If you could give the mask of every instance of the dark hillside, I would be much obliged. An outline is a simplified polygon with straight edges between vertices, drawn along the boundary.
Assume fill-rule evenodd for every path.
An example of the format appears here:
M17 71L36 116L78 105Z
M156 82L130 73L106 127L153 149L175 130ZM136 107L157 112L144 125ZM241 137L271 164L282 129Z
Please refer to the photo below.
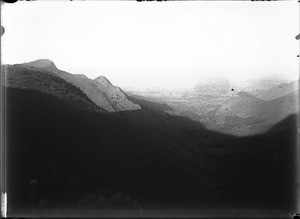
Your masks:
M228 148L225 144L221 146L214 145L210 148L213 154L211 156L219 165L219 171L223 173L238 184L244 187L244 197L254 200L260 200L251 207L263 208L269 204L279 209L284 208L289 208L295 204L296 192L296 182L297 142L299 142L299 135L297 132L297 115L291 115L277 124L264 134L250 137L244 137L232 140ZM220 147L219 150L224 150L223 156L215 151L216 147ZM227 193L230 197L231 190ZM223 147L230 149L225 151Z
M296 130L294 124L295 118L289 118L264 135L246 138L239 138L206 130L198 123L182 118L145 110L129 111L108 115L78 110L68 103L54 96L33 90L7 88L7 129L8 195L8 205L11 210L21 210L53 207L63 209L70 207L82 208L86 207L100 209L112 207L137 209L137 204L140 208L155 207L180 209L186 207L207 209L209 207L216 209L223 207L240 209L247 207L290 209L292 205L291 184L292 180Z
M114 191L118 191L130 195L143 203L149 202L153 204L156 198L165 203L174 199L174 203L196 203L205 199L207 203L218 201L215 194L196 190L203 182L203 175L212 180L222 178L216 173L199 157L192 154L193 148L184 148L188 145L177 145L178 140L174 138L175 143L164 133L159 134L149 130L142 129L132 123L113 115L109 116L96 113L91 113L75 110L72 106L49 95L33 91L8 88L7 93L8 103L7 107L9 167L15 168L11 172L9 189L11 200L16 201L12 205L21 205L26 204L34 206L44 200L59 205L65 197L64 193L68 192L77 198L77 202L85 196L102 188L109 188ZM34 195L31 194L27 187L31 185ZM45 179L44 175L51 178ZM55 200L50 199L53 195ZM18 188L19 192L13 189ZM198 157L199 161L195 162Z

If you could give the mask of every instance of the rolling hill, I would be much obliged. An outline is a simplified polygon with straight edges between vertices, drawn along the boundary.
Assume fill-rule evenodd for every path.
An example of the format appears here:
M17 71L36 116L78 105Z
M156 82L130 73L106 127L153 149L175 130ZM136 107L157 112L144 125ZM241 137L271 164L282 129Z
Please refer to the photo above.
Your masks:
M277 86L271 88L267 90L263 91L256 95L257 98L264 100L272 100L286 95L299 88L299 81L293 81L289 83L283 83Z
M224 103L222 105L218 111L217 112L218 118L223 119L228 116L234 116L236 115L242 118L247 118L252 116L252 115L244 113L246 110L248 113L249 107L250 109L254 107L262 102L261 100L250 94L245 92L238 92L236 96L228 100Z
M250 94L243 92L239 92L237 96L230 99L223 104L217 112L215 120L216 122L216 126L219 126L219 129L226 132L238 135L242 135L257 134L267 130L272 126L284 119L290 115L294 114L299 113L298 100L298 93L296 89L286 95L278 98L267 101L264 101Z

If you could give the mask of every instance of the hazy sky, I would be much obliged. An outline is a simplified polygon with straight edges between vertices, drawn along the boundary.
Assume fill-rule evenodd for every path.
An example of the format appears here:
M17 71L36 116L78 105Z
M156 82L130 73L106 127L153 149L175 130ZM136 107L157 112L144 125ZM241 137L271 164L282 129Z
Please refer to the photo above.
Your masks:
M113 83L122 87L188 87L208 77L224 75L233 80L239 80L256 77L263 75L278 74L291 79L297 78L299 67L297 57L300 42L294 39L299 32L299 7L297 1L261 2L181 1L171 2L97 1L74 2L20 2L13 4L6 4L2 9L2 18L5 33L2 39L2 62L8 64L21 63L43 58L51 59L61 69L73 73L84 74L91 78L104 75Z

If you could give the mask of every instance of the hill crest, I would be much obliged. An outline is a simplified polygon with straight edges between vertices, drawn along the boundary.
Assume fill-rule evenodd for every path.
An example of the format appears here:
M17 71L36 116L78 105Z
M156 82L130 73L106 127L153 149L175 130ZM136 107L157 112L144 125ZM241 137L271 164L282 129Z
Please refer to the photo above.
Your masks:
M53 71L57 71L58 69L54 63L54 62L48 59L39 59L31 62L25 63L23 64L25 65L34 67L47 69Z
M293 81L289 83L283 83L271 88L261 92L257 95L256 96L257 98L268 101L268 100L272 100L286 95L295 90L299 89L299 81Z
M99 107L109 112L115 112L131 110L138 110L142 108L139 105L134 103L129 100L127 95L122 89L118 87L113 85L106 77L102 75L94 79L94 80L89 78L82 74L73 74L60 70L55 66L54 62L48 59L41 59L23 64L20 65L27 66L42 69L50 72L72 84L79 88L91 101Z

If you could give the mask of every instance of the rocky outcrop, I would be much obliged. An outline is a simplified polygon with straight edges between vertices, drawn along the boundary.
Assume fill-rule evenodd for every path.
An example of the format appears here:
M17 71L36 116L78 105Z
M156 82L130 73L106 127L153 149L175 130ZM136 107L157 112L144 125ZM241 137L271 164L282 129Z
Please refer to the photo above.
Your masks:
M99 76L94 80L96 83L99 89L103 91L108 99L115 110L116 111L136 110L142 109L139 105L132 102L128 100L128 97L126 93L120 88L112 85L109 80L105 77L103 76Z

